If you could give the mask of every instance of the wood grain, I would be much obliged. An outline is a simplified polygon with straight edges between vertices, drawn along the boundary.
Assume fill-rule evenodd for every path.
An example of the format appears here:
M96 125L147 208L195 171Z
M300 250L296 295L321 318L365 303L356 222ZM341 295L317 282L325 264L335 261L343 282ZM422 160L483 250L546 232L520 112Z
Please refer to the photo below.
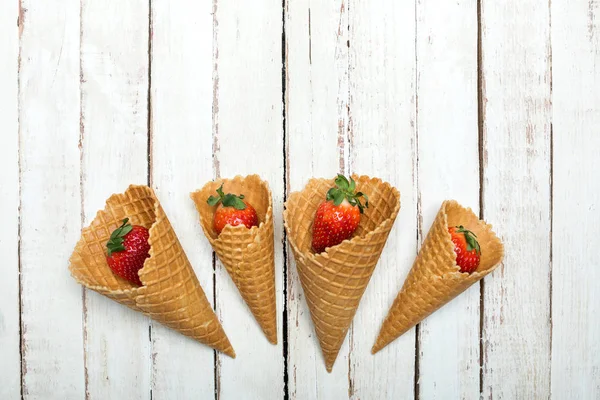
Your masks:
M21 389L20 323L19 240L19 139L18 108L18 68L19 46L19 29L14 22L19 16L19 5L16 1L0 0L0 7L3 11L0 15L0 85L0 118L3 132L0 136L0 159L3 163L0 175L0 219L4 225L0 233L0 253L4 255L3 265L0 269L3 276L0 280L0 346L2 353L0 360L0 374L3 383L0 387L0 399L19 398Z
M417 97L418 173L420 240L424 239L443 201L447 199L454 199L466 207L471 207L477 214L479 207L479 168L477 98L477 4L475 0L442 3L431 1L418 1L417 6ZM425 399L442 397L455 398L476 398L479 392L479 323L480 295L478 285L474 285L464 293L421 323L419 330L419 397Z
M302 1L285 1L286 55L286 112L287 142L287 192L300 191L311 177L333 177L338 172L343 172L347 163L344 152L347 141L348 61L348 6L346 1L325 2L304 0ZM308 307L305 300L292 253L288 248L287 314L288 318L288 386L291 399L335 399L348 397L350 388L348 339L342 346L332 372L327 373Z
M147 103L148 81L148 0L139 0L126 2L114 1L100 2L85 0L81 3L81 116L82 184L84 215L84 225L88 225L111 194L123 192L130 183L145 184L147 179ZM92 291L85 291L85 317L86 383L90 398L113 398L148 399L150 395L150 360L149 319Z
M19 105L21 148L21 245L23 394L25 399L83 398L85 393L82 316L82 288L69 276L68 259L79 237L81 220L79 129L80 94L79 89L79 1L47 1L41 2L24 0L21 5L22 23Z
M389 0L365 1L352 1L349 19L349 59L350 63L349 78L350 98L349 102L350 164L353 173L380 177L398 188L401 193L401 210L355 316L350 336L351 350L350 355L351 399L414 398L415 337L412 331L373 357L370 351L385 316L401 286L416 256L417 240L417 216L415 136L415 10L414 3Z
M548 398L550 394L550 320L551 170L551 103L550 24L548 3L528 0L508 4L483 0L482 5L482 54L484 138L483 215L506 245L506 255L503 264L485 280L484 292L485 310L483 325L483 398Z
M552 27L553 139L553 173L552 278L552 373L551 388L552 398L597 399L600 395L600 322L598 316L600 300L600 269L595 254L598 247L600 221L598 211L600 199L600 182L598 178L600 138L597 131L600 124L600 3L596 1L571 1L552 1Z
M281 328L282 285L283 243L282 207L284 191L283 182L283 140L281 63L282 55L282 19L281 0L263 0L251 2L218 1L215 11L216 27L215 45L218 49L215 59L215 96L214 110L216 143L214 156L218 163L217 172L223 177L256 173L268 182L273 195L273 210L275 229L275 259L279 333ZM216 279L217 309L223 320L223 325L238 355L235 360L219 355L221 383L218 394L225 399L229 398L262 399L283 397L284 373L282 335L278 336L278 345L274 346L268 342L226 271L219 262Z
M188 257L207 297L213 300L213 286L212 249L202 232L199 222L199 217L189 196L192 191L198 189L213 177L212 143L213 59L213 30L212 1L186 1L174 2L159 0L152 2L152 32L151 93L152 119L151 123L152 141L151 151L152 169L152 183ZM153 324L152 385L152 399L163 399L214 398L215 388L213 350L188 339L181 335L158 324Z

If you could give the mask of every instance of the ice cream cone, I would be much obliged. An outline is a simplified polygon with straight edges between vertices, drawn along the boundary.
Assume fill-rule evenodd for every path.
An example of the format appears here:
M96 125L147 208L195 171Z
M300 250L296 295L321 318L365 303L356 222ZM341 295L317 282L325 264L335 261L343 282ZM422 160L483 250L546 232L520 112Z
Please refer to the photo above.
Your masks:
M86 288L96 291L179 332L235 358L235 353L220 323L204 293L181 245L154 192L150 187L132 185L122 194L115 194L108 199L104 210L99 211L89 227L84 228L80 239L70 259L70 270L73 277ZM133 225L140 225L149 229L150 256L139 273L143 286L138 287L112 273L106 262L106 243L114 229L120 226L122 221L127 216Z
M257 174L244 177L238 176L232 179L221 179L208 183L201 189L190 194L200 215L200 222L206 236L267 338L273 344L277 343L274 249L274 238L272 196L267 183L261 180ZM259 225L249 229L242 225L234 226L227 225L218 236L214 229L213 222L215 207L206 203L209 196L214 195L222 183L224 193L243 194L245 200L254 207L258 215Z
M311 179L302 191L293 193L289 196L284 213L284 221L290 244L295 258L300 279L325 361L327 371L331 371L363 294L381 254L400 207L400 195L398 190L377 178L370 178L366 176L353 176L356 182L356 190L368 195L369 204L361 218L360 224L353 237L337 245L326 249L324 253L316 254L311 249L313 219L318 206L326 197L327 191L334 186L334 180L322 179Z
M469 209L465 209L455 201L444 201L414 263L410 272L385 319L372 350L374 354L403 334L495 269L502 262L504 251L502 243L491 230L491 226L482 221ZM448 228L460 225L476 234L481 250L481 258L479 268L471 274L461 273L456 261L456 255Z

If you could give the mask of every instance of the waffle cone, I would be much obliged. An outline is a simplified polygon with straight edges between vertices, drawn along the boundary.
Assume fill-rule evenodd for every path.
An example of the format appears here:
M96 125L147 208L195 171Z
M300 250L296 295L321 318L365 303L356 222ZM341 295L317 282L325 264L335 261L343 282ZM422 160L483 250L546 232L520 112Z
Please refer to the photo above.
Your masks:
M327 371L331 371L361 299L381 254L400 207L400 195L398 190L377 178L370 178L366 176L352 176L356 181L357 189L368 196L369 204L352 239L344 241L338 245L328 248L322 253L316 254L311 250L312 232L312 225L316 211L320 203L325 199L327 191L334 186L334 181L325 179L311 179L302 191L293 193L289 196L284 213L284 220L290 244L296 261L298 272L325 361Z
M232 179L221 179L208 183L201 189L190 194L200 215L200 222L206 236L269 341L275 345L277 341L275 278L273 214L272 195L267 183L261 180L257 174L244 177L238 176ZM222 183L224 193L244 194L245 200L255 208L260 222L259 226L249 229L242 225L236 226L227 225L218 236L213 227L213 219L216 206L207 205L208 196L214 195Z
M220 323L204 293L182 247L153 190L146 186L136 186L132 185L122 194L115 194L108 199L104 210L99 211L89 227L84 228L80 239L70 259L70 270L73 277L86 288L96 291L181 333L235 358L235 353ZM144 226L149 229L150 256L138 274L144 286L138 287L112 273L106 262L106 243L114 229L120 226L125 217L129 218L132 224Z
M374 354L460 294L472 285L494 270L502 262L504 251L503 245L492 231L491 226L482 221L469 209L465 209L455 201L445 201L442 205L410 272L385 319L375 344L371 350ZM448 227L460 225L476 234L481 250L481 258L479 268L471 274L461 273L456 261L456 256Z

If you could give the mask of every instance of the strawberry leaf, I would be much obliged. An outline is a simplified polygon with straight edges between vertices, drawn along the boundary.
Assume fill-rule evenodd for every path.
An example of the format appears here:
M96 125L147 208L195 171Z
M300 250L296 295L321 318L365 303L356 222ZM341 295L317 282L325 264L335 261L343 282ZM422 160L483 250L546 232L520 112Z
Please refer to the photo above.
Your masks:
M345 197L345 195L343 191L339 190L337 190L334 195L334 205L339 206L343 201Z
M122 225L113 231L106 245L107 249L108 256L110 256L115 252L125 251L126 250L123 244L124 238L134 227L129 223L129 218L124 218Z
M338 174L334 181L336 187L329 189L326 196L326 201L333 201L335 206L339 206L345 198L352 206L357 206L362 214L364 212L364 208L368 207L369 203L367 195L361 192L355 193L356 187L356 181L351 177L349 182L345 176ZM365 198L365 204L363 205L360 200L360 196Z
M327 201L333 200L334 198L334 193L339 189L334 188L330 188L327 193L326 198Z
M467 251L470 251L475 250L477 254L481 255L481 251L480 246L477 240L477 236L471 231L466 229L462 225L457 227L457 231L458 233L462 233L465 235L465 239L467 244Z
M350 192L354 192L356 188L356 183L352 177L351 176L350 183L348 190Z
M223 183L216 191L219 197L210 195L206 202L211 206L215 206L221 203L225 207L233 207L239 210L243 210L246 208L246 204L241 200L244 199L244 195L237 196L229 193L225 194L222 189L223 187Z
M212 195L208 198L207 203L211 206L216 206L221 200L221 198L220 197L212 196Z
M335 179L335 183L338 187L340 189L344 191L346 191L349 189L349 185L350 185L346 177L340 174L338 174L338 175Z

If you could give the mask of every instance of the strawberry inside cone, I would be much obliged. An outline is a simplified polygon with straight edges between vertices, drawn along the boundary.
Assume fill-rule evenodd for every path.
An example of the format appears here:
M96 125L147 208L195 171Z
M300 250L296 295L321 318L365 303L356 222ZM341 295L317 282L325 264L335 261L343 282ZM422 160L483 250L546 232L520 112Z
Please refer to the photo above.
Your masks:
M257 213L253 206L244 200L244 194L238 196L229 193L225 194L222 189L222 184L216 191L219 196L209 196L207 203L211 206L218 206L214 214L213 227L217 234L220 234L226 225L236 226L243 225L249 229L254 226L258 226L258 218Z
M316 212L313 224L312 241L312 248L315 253L322 253L327 247L331 247L339 244L353 235L359 225L364 208L368 206L368 196L360 192L355 192L356 188L356 182L351 178L349 182L345 176L338 174L335 180L335 187L330 189L327 193L325 201L320 204ZM361 204L361 197L365 198L365 204Z
M111 270L117 275L138 286L143 286L139 277L138 272L144 265L145 260L149 257L150 246L148 242L149 236L149 230L142 226L134 225L129 224L129 219L125 218L121 226L112 232L111 236L107 244L107 262Z
M448 229L455 247L456 258L456 262L459 267L461 272L469 273L470 274L477 270L479 266L481 253L480 246L477 240L477 236L472 232L466 229L462 226L451 227Z

